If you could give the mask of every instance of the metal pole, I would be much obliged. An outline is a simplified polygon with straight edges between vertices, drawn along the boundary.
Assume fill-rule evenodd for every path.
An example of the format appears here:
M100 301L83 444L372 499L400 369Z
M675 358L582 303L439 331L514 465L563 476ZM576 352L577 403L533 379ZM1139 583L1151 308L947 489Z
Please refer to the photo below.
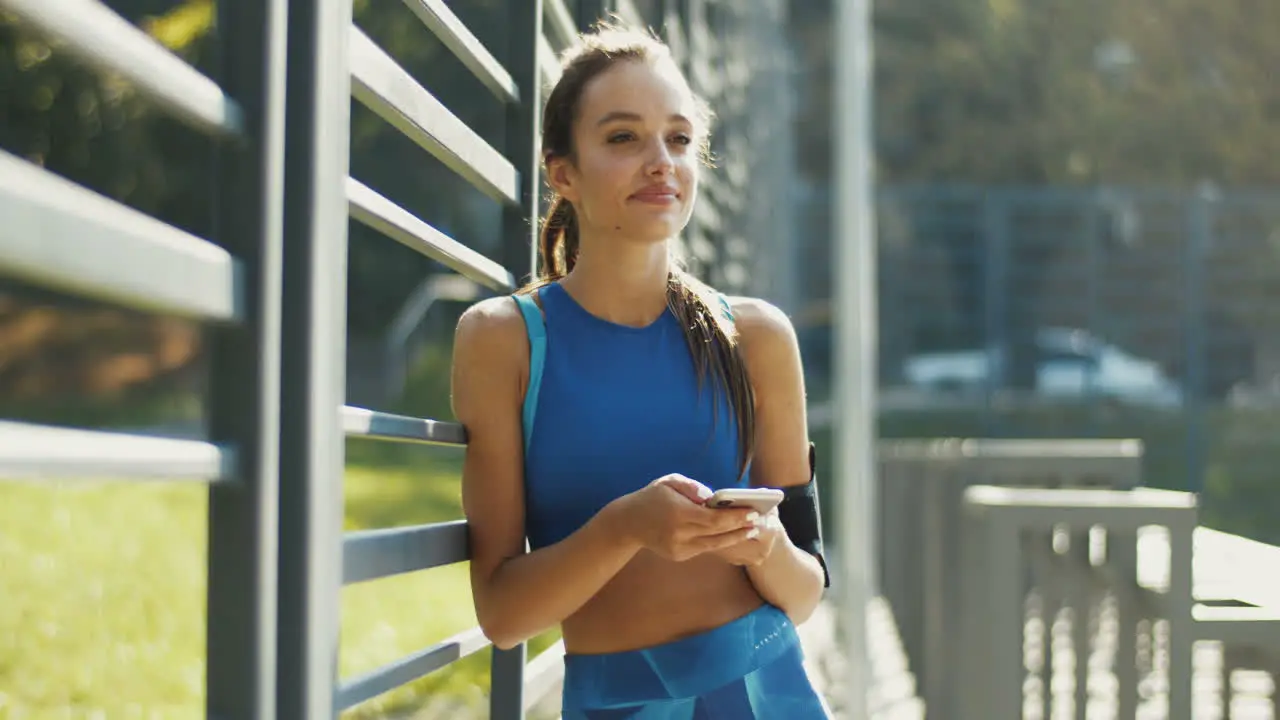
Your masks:
M1185 368L1183 384L1183 397L1187 422L1186 439L1187 491L1195 493L1203 492L1206 467L1205 409L1206 405L1205 368L1206 329L1205 324L1205 262L1212 242L1214 203L1218 195L1213 185L1202 181L1196 188L1190 200L1187 222L1188 226L1184 256L1184 340Z
M507 106L506 152L515 164L523 170L519 204L505 207L504 214L503 263L519 280L528 267L530 276L537 270L537 217L541 178L538 171L542 104L537 56L537 40L542 34L543 9L541 0L514 0L508 4L507 21L511 29L506 66L511 68L520 91L521 103ZM524 674L527 661L527 642L508 650L494 649L491 658L491 676L490 717L494 720L525 720Z
M835 150L834 256L836 272L836 354L835 393L837 414L833 439L839 477L836 511L841 587L838 596L844 646L851 662L843 687L846 718L864 720L868 717L869 663L866 630L866 609L876 590L873 525L876 419L876 261L873 190L871 0L837 0L835 7L835 95L833 127Z
M248 317L245 325L212 327L212 391L209 395L210 440L236 444L236 484L217 484L209 488L207 622L206 716L265 720L276 717L276 654L279 408L283 197L281 190L285 141L284 94L285 90L286 8L285 0L219 3L221 85L245 110L246 142L218 146L215 239L243 262Z
M342 579L344 437L340 417L345 385L348 211L344 185L348 176L350 87L348 39L352 20L352 3L320 0L290 0L288 11L287 125L285 174L283 312L280 453L280 501L278 653L279 683L276 717L282 720L315 720L334 717L339 651L339 604Z
M984 431L989 437L1000 434L1002 428L995 405L996 398L1007 381L1008 359L1010 355L1008 328L1008 270L1010 251L1010 199L998 191L991 191L982 199L986 266L984 285L986 319L985 346L988 356L989 370L985 379L983 421ZM997 357L1004 358L1004 362L996 362ZM1003 372L997 374L996 368L1003 368Z

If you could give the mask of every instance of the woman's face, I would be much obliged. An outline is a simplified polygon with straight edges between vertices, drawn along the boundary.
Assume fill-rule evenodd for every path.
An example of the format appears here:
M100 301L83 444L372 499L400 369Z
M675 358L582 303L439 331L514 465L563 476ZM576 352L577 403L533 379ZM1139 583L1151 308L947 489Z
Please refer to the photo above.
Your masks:
M573 131L577 162L560 159L552 160L551 180L578 211L580 225L593 234L605 234L645 242L662 242L678 234L689 221L696 195L699 168L698 139L703 129L695 126L696 108L688 87L670 62L622 61L602 73L585 85Z

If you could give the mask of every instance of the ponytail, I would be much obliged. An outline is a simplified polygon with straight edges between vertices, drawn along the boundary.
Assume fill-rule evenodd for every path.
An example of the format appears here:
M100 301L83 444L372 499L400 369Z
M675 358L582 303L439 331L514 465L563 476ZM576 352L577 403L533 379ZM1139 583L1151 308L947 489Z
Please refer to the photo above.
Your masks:
M680 323L693 358L700 386L710 376L713 386L713 393L724 392L729 407L736 420L739 451L739 478L745 475L753 457L755 446L755 398L742 354L736 327L717 293L683 269L675 268L670 272L668 284L668 306Z
M552 282L564 278L575 266L578 253L580 236L576 212L571 203L558 194L555 194L543 222L539 238L539 255L542 263L537 278L544 282Z

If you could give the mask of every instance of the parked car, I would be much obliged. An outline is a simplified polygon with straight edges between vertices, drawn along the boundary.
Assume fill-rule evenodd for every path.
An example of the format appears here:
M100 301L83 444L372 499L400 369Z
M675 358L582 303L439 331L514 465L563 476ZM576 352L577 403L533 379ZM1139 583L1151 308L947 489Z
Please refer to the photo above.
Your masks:
M1171 380L1155 361L1138 357L1083 330L1072 328L1047 327L1039 329L1034 336L1036 358L1034 394L1045 398L1078 399L1100 398L1127 403L1163 407L1181 406L1183 393L1177 383ZM903 377L911 387L934 393L978 393L1007 387L1006 348L992 345L985 348L914 355L904 360Z

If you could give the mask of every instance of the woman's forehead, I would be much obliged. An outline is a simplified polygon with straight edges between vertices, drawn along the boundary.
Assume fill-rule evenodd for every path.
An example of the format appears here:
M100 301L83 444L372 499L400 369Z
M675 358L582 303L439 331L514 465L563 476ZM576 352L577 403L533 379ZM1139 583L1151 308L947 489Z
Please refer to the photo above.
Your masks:
M585 88L580 106L582 120L593 125L619 120L632 119L645 120L682 119L691 123L696 122L696 107L688 86L672 62L623 61L619 62L589 82Z

